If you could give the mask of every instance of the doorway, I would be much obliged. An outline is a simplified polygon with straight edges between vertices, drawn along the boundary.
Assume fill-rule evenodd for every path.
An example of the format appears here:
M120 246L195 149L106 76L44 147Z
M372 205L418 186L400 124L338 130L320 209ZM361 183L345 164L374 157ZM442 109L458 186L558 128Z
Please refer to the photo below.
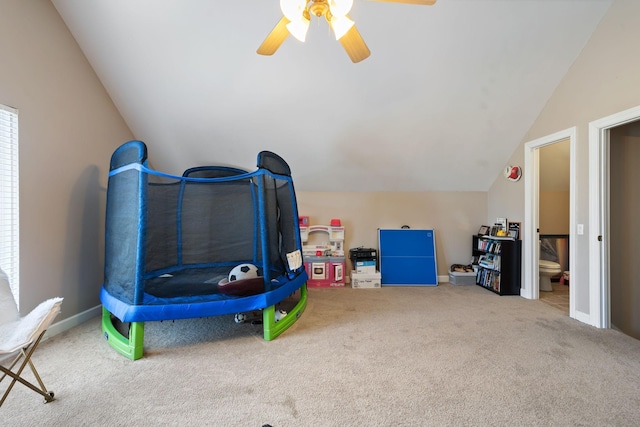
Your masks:
M539 299L539 252L538 248L540 217L540 148L568 140L569 148L569 271L571 271L571 282L575 283L581 278L575 267L577 261L576 256L575 234L576 227L575 208L576 202L575 193L576 171L575 167L576 161L576 127L537 139L525 144L525 165L524 176L525 206L523 262L523 280L521 290L521 296L530 299ZM576 319L575 306L575 286L569 286L569 316Z
M611 195L609 190L611 183L611 130L640 120L640 107L636 107L590 123L589 128L589 185L591 198L589 208L590 212L589 269L590 312L591 324L597 327L604 328L612 328L611 315L611 204Z
M569 238L570 232L569 219L570 197L570 144L568 138L538 148L539 158L539 220L538 224L539 250L539 262L541 269L544 264L548 268L544 276L540 276L539 293L539 299L543 302L556 308L569 315L569 284L570 280L569 255Z

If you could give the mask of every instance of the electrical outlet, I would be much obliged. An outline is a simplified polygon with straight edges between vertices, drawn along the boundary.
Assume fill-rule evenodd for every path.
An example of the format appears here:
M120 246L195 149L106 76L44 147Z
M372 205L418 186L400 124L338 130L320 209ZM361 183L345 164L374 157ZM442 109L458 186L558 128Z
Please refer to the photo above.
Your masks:
M579 235L583 235L584 233L584 224L577 224L577 234Z

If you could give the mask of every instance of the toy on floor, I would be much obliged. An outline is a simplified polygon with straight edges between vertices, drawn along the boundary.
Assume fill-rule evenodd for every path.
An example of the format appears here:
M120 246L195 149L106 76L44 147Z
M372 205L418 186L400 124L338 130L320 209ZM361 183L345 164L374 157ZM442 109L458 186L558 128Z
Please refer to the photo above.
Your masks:
M277 322L279 321L287 315L287 312L284 310L280 309L280 310L275 311L275 321Z
M343 288L345 284L345 267L344 248L345 228L341 224L340 219L331 219L331 225L309 225L309 218L302 215L299 219L299 225L303 249L305 267L309 275L307 286L313 288ZM322 235L326 240L322 241Z
M250 322L253 324L262 324L263 320L263 316L262 312L257 312L253 312L245 313L239 313L235 314L234 319L235 323L245 323ZM287 311L280 309L274 311L275 322L278 322L282 319L287 315Z

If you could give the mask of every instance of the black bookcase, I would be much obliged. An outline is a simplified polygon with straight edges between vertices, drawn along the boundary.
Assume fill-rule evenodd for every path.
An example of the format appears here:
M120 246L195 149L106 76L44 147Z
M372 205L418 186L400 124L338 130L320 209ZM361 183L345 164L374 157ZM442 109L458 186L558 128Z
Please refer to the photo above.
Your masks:
M484 236L478 236L474 235L472 239L472 255L479 259L477 276L476 277L476 284L500 295L520 295L521 279L521 260L522 244L521 240L516 240L506 237Z

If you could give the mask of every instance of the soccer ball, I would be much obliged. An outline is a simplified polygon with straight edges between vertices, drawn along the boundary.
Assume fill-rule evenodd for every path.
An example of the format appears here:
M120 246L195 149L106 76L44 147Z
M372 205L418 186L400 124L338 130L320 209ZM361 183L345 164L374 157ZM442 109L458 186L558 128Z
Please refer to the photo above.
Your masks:
M259 277L258 274L258 270L256 266L252 264L240 264L233 268L229 274L228 281L231 282L236 280L240 280Z
M237 313L236 315L235 313L234 319L235 323L244 323L247 319L247 315L243 313Z
M277 322L279 321L287 315L287 312L284 310L279 309L281 310L275 310L275 322Z

